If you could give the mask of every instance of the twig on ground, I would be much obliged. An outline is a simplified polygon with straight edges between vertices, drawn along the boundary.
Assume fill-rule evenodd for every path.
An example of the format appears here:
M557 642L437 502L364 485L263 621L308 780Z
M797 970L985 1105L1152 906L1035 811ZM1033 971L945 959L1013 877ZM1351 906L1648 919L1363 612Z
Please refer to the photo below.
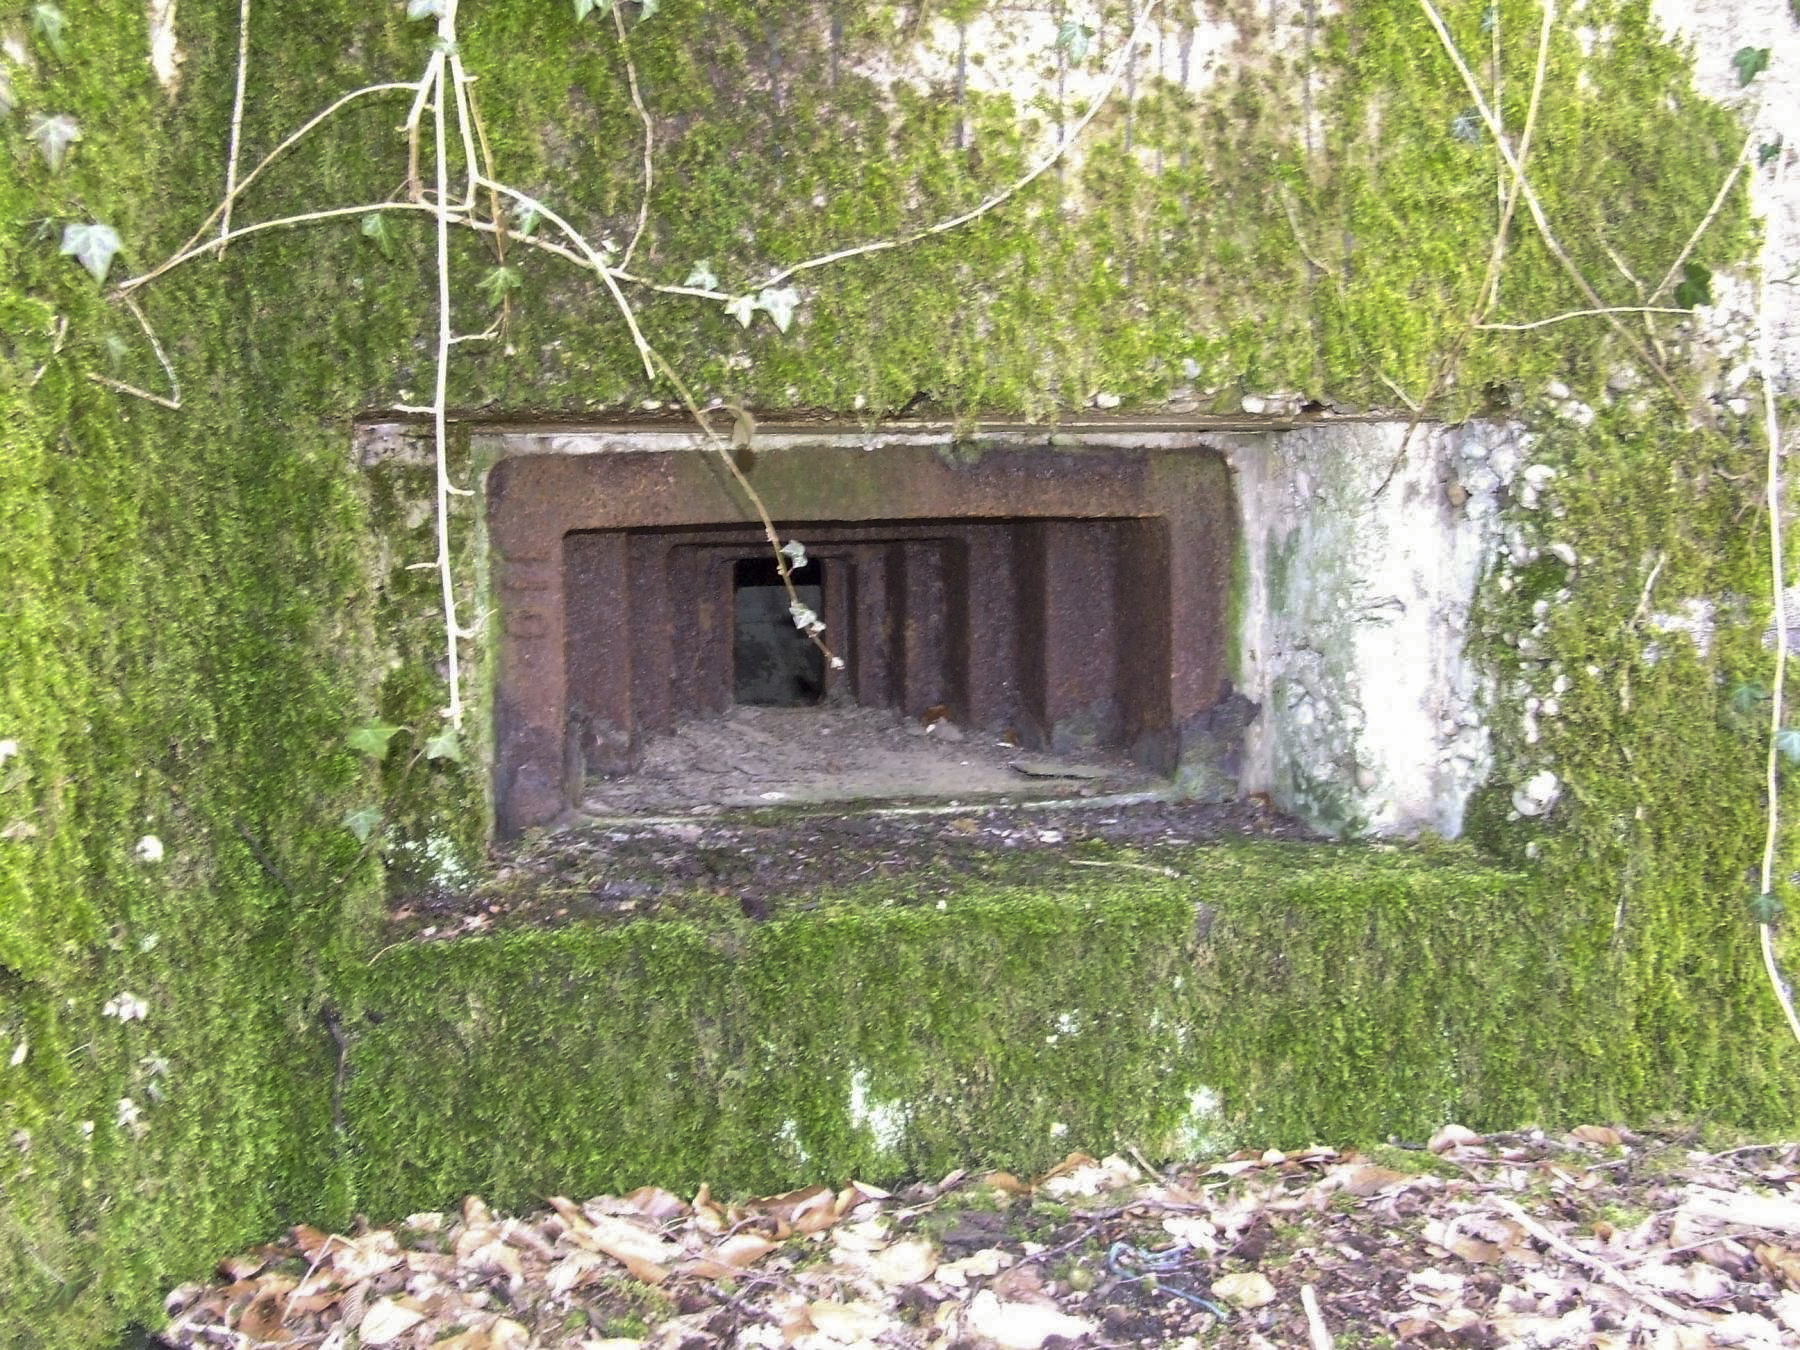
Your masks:
M1709 1320L1678 1305L1652 1290L1642 1288L1616 1267L1602 1258L1583 1251L1554 1233L1513 1202L1502 1197L1488 1202L1491 1207L1504 1214L1534 1238L1586 1267L1647 1306L1674 1320L1687 1325L1710 1325Z
M1335 1341L1324 1322L1314 1287L1310 1283L1302 1286L1301 1300L1308 1327L1310 1350L1334 1350Z

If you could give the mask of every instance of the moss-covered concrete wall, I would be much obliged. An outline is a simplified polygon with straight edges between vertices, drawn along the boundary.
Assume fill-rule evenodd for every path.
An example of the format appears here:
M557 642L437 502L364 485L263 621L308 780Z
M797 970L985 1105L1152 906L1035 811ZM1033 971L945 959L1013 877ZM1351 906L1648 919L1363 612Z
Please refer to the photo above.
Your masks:
M190 0L178 12L179 89L157 82L141 9L68 0L0 13L0 505L7 599L0 651L0 1277L8 1340L74 1345L154 1314L159 1288L289 1219L342 1220L380 1168L346 1150L338 1036L360 1036L382 878L344 816L383 805L416 843L433 832L471 851L483 832L479 769L415 756L443 702L429 532L403 474L365 476L349 460L351 416L429 399L434 312L428 217L394 212L381 239L349 219L252 235L134 292L179 381L179 411L116 388L174 394L143 330L110 286L176 252L220 197L231 135L239 5ZM646 333L703 398L869 416L911 405L1046 418L1090 403L1191 410L1290 393L1356 408L1409 396L1452 418L1500 401L1533 417L1552 377L1595 405L1625 350L1599 326L1467 333L1497 223L1497 156L1417 3L1371 0L1335 17L1246 6L1165 5L1152 22L1154 53L1085 131L1077 155L965 228L802 275L794 329L736 322L719 302L628 287ZM1565 790L1553 815L1511 822L1504 792L1476 814L1481 837L1531 868L1527 887L1481 893L1482 921L1555 935L1551 951L1477 968L1516 1000L1549 980L1612 1020L1555 1023L1485 1065L1491 1114L1698 1111L1750 1124L1793 1118L1795 1061L1757 977L1743 875L1756 854L1758 732L1735 711L1765 682L1754 502L1756 427L1740 419L1690 434L1684 399L1667 390L1545 435L1580 577L1524 563L1484 608L1501 686L1569 679L1553 729L1499 751L1533 773L1548 755ZM632 57L657 128L656 179L634 274L678 286L704 261L731 295L802 259L945 220L1019 179L1120 48L1124 9L1095 6L1082 61L1046 12L1035 93L980 80L889 83L923 41L952 47L982 7L665 2L625 8ZM1531 164L1539 195L1575 262L1609 303L1635 304L1705 215L1744 136L1731 114L1692 92L1686 54L1663 41L1641 4L1602 0L1553 33ZM630 238L643 154L616 37L566 5L468 0L459 32L496 171L595 237ZM463 414L590 416L668 403L594 279L513 241L518 281L495 339L458 346L449 398ZM354 87L417 77L433 38L403 4L253 2L242 135L246 164ZM1289 977L1265 945L1214 974L1240 993L1192 1076L1275 1135L1372 1128L1381 1115L1322 1115L1287 1065L1331 1063L1319 1026L1263 990ZM272 167L235 207L237 223L400 196L407 174L403 91L356 101ZM1533 6L1445 5L1458 44L1504 74L1505 123L1522 126L1537 49ZM1585 303L1521 218L1509 240L1498 318L1532 321ZM1658 601L1732 599L1708 652L1629 622L1659 553ZM453 243L457 330L479 332L496 313L479 284L498 262L492 235ZM122 243L103 288L59 248L68 225L110 225ZM1717 271L1748 257L1753 231L1731 194L1695 256ZM1410 970L1412 930L1364 913L1381 969ZM373 718L410 728L377 771L344 738ZM469 499L456 498L452 533L473 604L479 558ZM382 995L399 1005L443 973L409 954ZM372 1040L349 1098L378 1122ZM1665 319L1660 341L1685 394L1682 321ZM1385 982L1324 995L1376 1015ZM406 1045L426 1082L445 1062L424 1036ZM465 1156L430 1173L439 1187L472 1174Z

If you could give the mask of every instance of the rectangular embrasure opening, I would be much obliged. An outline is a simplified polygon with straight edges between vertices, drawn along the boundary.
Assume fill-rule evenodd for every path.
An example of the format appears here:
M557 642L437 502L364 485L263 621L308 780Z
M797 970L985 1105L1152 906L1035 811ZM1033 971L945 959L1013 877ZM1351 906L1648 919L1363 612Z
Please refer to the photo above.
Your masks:
M501 459L489 476L489 515L502 617L495 792L504 830L548 821L574 805L607 814L794 800L1043 795L1142 789L1183 769L1223 693L1225 595L1235 518L1227 474L1217 454L1109 448L1099 452L999 451L954 456L916 445L870 453L825 443L759 454L751 478L784 543L804 545L805 562L783 587L768 537L730 481L707 455L664 453L533 454ZM823 622L821 651L794 622L796 614Z

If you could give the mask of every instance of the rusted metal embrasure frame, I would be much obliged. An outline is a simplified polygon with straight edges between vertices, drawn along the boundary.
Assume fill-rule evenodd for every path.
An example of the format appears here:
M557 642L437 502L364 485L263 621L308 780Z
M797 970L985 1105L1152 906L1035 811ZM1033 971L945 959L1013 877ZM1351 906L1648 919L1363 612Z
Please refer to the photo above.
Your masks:
M1018 733L1025 745L1119 744L1152 768L1217 781L1247 711L1226 684L1227 607L1236 525L1230 475L1220 454L1196 445L1001 448L890 444L872 452L816 437L758 453L751 478L784 535L802 538L824 584L828 639L848 662L842 679L857 702L917 713L940 704L965 727ZM706 455L640 448L621 432L591 442L565 436L505 434L487 484L499 616L495 785L498 825L504 834L553 820L577 799L585 772L630 772L641 736L729 706L732 696L732 563L767 548L734 487ZM620 447L569 454L570 442Z

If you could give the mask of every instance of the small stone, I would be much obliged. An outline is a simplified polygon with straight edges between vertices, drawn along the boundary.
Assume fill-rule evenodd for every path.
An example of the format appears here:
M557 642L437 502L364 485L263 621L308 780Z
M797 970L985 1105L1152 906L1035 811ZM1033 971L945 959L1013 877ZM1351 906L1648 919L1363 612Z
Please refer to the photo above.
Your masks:
M1552 771L1546 769L1540 771L1514 790L1512 794L1512 805L1521 816L1538 817L1555 804L1560 795L1561 783Z
M1546 385L1546 394L1550 399L1559 401L1568 399L1571 394L1570 387L1559 381L1552 381Z
M1266 400L1258 396L1252 395L1245 395L1241 401L1242 412L1253 415L1261 415L1267 410L1268 404Z
M1548 551L1569 567L1576 567L1578 560L1577 555L1572 545L1558 540L1547 545Z

